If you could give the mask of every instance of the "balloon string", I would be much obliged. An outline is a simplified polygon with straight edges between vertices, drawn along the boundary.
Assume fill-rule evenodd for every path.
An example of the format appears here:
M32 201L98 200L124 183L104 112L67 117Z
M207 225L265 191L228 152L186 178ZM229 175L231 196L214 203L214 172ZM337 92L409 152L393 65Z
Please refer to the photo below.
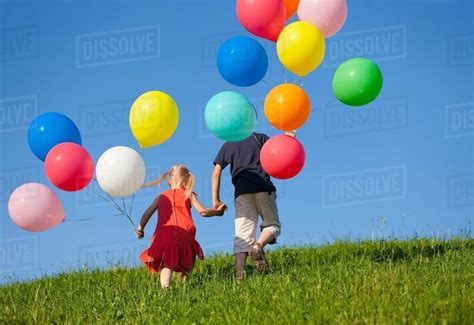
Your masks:
M104 192L107 195L108 199L99 193L99 196L103 198L106 202L107 201L113 205L120 213L116 215L123 215L127 217L131 224L134 229L136 228L136 227L133 221L129 215L127 214L125 206L124 198L122 198L124 208L122 211L122 208L120 206L108 193ZM98 182L94 176L94 180L98 185Z
M132 202L131 202L129 215L131 216L132 215L132 211L134 200L134 193L132 196Z
M285 69L283 65L281 65L283 73L284 79L284 83L288 83L287 82L286 72Z
M122 196L122 203L124 212L125 211L127 211L124 198Z
M338 100L336 99L334 99L324 104L320 105L320 107L315 108L310 111L313 112L320 109L325 108L330 105L337 102Z
M93 218L83 218L81 219L64 219L63 222L80 222L84 221L93 220Z
M265 84L268 85L269 83L264 79L260 80Z

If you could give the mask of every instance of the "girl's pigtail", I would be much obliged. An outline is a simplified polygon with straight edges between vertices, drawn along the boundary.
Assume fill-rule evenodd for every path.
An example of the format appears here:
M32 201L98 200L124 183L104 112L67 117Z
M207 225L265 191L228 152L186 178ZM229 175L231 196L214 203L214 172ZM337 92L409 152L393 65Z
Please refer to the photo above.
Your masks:
M190 172L189 173L188 179L185 186L185 194L187 198L190 198L192 194L195 184L195 179L194 175Z
M142 188L145 188L153 186L158 185L164 180L168 178L169 174L169 172L165 172L157 179L156 180L143 185Z

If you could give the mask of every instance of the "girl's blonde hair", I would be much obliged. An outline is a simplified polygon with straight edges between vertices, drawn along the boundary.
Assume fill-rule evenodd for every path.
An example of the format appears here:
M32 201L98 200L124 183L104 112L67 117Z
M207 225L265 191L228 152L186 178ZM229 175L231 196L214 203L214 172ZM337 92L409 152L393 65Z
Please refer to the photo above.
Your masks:
M175 182L185 189L185 194L187 198L190 198L195 184L195 180L194 176L184 164L178 164L172 167L171 167L169 171L164 173L156 180L146 184L141 187L149 187L154 186L159 184L166 179L170 182L174 181Z

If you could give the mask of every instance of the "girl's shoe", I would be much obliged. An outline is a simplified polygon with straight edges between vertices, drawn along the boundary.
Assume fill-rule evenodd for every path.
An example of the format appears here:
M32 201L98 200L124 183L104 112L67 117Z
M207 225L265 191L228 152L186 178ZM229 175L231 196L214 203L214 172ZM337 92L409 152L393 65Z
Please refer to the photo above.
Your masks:
M262 247L259 243L255 243L250 250L249 254L254 261L258 272L260 272L266 274L270 272L270 269L267 263L265 258L265 254Z

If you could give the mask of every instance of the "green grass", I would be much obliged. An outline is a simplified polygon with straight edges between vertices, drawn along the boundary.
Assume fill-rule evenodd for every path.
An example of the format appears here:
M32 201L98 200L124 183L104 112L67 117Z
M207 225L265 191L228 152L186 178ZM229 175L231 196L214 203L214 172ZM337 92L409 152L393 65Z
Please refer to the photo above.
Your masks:
M355 243L339 242L329 246L315 247L283 248L266 254L274 272L267 276L257 275L249 261L247 268L247 279L243 285L236 285L233 276L233 260L231 256L217 256L198 263L192 276L184 283L176 283L167 291L159 290L159 278L144 268L84 271L56 276L28 283L17 283L0 288L0 323L114 323L118 322L171 323L183 324L198 323L372 323L429 323L474 324L474 239L463 239L444 241L419 239L410 241L364 242Z

